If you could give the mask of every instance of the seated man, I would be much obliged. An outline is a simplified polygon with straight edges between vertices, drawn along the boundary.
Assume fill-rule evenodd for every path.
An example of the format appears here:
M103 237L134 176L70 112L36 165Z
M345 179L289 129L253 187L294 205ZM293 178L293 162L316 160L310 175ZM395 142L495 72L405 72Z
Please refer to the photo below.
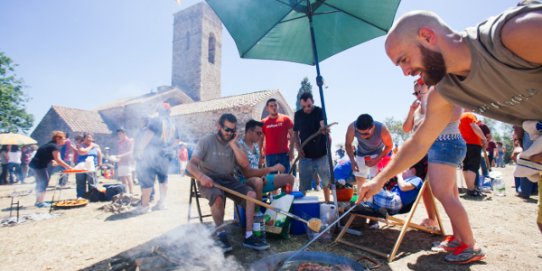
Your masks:
M281 174L285 169L282 164L278 163L271 167L259 168L260 150L258 144L263 134L262 129L264 123L250 119L245 126L245 134L243 138L239 140L238 144L247 156L249 163L247 167L239 167L238 174L241 180L246 180L248 185L252 187L255 191L258 199L262 200L262 194L274 191L279 188L285 189L287 185L292 186L295 180L294 176L287 174Z
M421 189L423 182L421 178L416 175L416 167L411 167L411 168L403 172L402 175L397 175L397 184L390 190L382 189L372 197L372 200L361 203L372 207L375 211L384 208L392 215L398 213L403 207L413 203L415 201L420 189Z
M252 198L256 198L256 194L251 187L240 182L233 177L235 164L243 168L248 166L248 161L246 156L236 143L236 126L237 120L234 115L226 113L221 116L218 123L218 134L210 134L200 139L187 167L188 172L198 180L201 194L208 199L213 219L216 227L223 225L225 192L213 185L216 183ZM255 205L252 201L244 201L246 212L246 231L243 246L258 250L264 250L269 248L269 244L263 241L252 233ZM217 236L222 244L222 248L224 252L232 251L232 247L229 242L225 230L217 231ZM239 198L227 195L235 200L239 202Z

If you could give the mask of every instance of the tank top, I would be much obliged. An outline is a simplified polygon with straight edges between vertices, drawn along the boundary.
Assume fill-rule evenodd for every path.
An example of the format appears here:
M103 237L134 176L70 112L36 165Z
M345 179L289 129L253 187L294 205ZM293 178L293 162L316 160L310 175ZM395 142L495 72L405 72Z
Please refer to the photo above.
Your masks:
M384 147L384 142L383 144L381 133L383 124L377 121L374 121L374 126L375 126L373 134L369 138L365 139L361 137L361 135L356 128L356 120L353 123L354 126L355 136L358 142L356 153L357 156L364 156L369 155L380 154Z
M505 23L516 15L535 10L542 10L542 4L530 4L530 5L511 8L496 16L490 18L475 27L467 28L464 37L471 51L471 68L467 77L460 77L449 73L437 84L436 89L448 100L453 103L469 109L476 113L504 122L520 125L523 120L542 120L542 65L525 61L507 49L501 41L501 31Z

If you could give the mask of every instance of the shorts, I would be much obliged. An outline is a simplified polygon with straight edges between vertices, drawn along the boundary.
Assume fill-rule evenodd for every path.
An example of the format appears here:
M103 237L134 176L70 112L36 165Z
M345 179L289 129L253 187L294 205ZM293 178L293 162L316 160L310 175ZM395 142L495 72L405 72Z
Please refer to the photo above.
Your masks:
M278 163L282 164L285 168L285 173L288 173L290 170L290 162L288 153L282 153L280 154L274 154L266 155L265 160L266 158L266 163L267 167L271 167L277 164Z
M262 192L265 193L271 192L275 190L276 190L274 183L275 174L267 174L265 177L266 184L262 187Z
M428 162L431 163L449 165L453 167L459 166L461 162L464 158L466 153L466 147L465 142L460 134L456 136L448 137L444 139L437 139L433 144L429 150L428 154Z
M214 187L205 187L201 185L198 180L198 187L201 194L204 197L209 200L209 206L213 205L217 197L222 197L226 196L230 198L236 202L236 204L240 204L246 208L246 201L239 197L226 193L222 190L218 188ZM213 181L223 186L232 190L240 193L245 195L254 190L249 186L242 183L233 177L226 176L218 177L214 177L210 176Z
M365 156L360 156L356 155L355 158L359 170L357 172L353 170L353 175L357 177L361 177L363 178L370 179L374 177L378 172L378 164L374 166L370 167L366 166L365 163ZM374 154L376 155L370 155L371 158L375 158L379 155Z
M467 144L466 147L467 148L466 155L463 161L463 171L471 171L477 173L480 168L481 164L481 156L482 146L478 145L471 144Z
M45 192L49 182L49 175L46 167L42 169L33 169L33 171L35 175L35 188L36 192L42 193Z
M117 169L117 176L120 177L128 177L132 176L133 167L129 165L119 165Z
M322 187L325 188L329 187L330 183L330 167L328 161L327 155L314 159L308 158L304 158L300 159L299 164L299 168L300 184L299 191L304 192L311 188L311 182L314 177L316 172L319 175L321 182Z
M140 163L138 165L137 175L141 188L145 189L152 188L154 185L155 178L157 178L159 183L163 184L168 182L168 176L169 160L164 158L152 161L143 161Z

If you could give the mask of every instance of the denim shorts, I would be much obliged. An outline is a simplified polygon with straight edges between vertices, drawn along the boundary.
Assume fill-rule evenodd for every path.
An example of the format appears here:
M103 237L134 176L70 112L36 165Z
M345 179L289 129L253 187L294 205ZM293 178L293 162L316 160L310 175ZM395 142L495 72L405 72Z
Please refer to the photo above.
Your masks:
M458 135L445 138L444 139L440 138L435 141L431 147L428 153L428 162L432 163L450 165L450 166L457 167L463 160L466 154L466 144L461 135Z
M308 158L304 158L300 159L299 165L300 173L299 172L300 180L300 184L299 191L304 192L311 188L311 182L314 177L316 172L319 175L321 182L322 187L329 187L330 181L330 169L328 161L327 155L322 156L322 157L314 159Z

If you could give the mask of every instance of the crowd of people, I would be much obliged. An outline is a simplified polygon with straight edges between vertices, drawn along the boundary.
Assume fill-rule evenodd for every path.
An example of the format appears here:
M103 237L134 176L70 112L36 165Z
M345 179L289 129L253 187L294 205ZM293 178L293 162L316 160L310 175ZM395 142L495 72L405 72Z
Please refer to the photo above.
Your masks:
M432 194L440 201L450 219L452 235L433 245L432 250L447 251L446 262L461 264L479 261L485 258L485 252L475 240L467 212L460 199L456 170L460 166L467 188L466 195L471 198L484 197L484 192L480 187L492 168L504 167L506 148L502 141L495 142L488 126L478 119L480 115L516 125L514 129L512 158L517 164L514 174L516 191L520 197L528 198L541 185L540 176L542 157L542 72L541 35L536 34L542 29L542 4L533 3L520 5L463 32L454 31L435 13L427 11L411 11L398 19L386 39L385 47L388 57L408 76L420 76L414 83L414 99L401 128L412 136L398 148L385 124L374 120L370 114L362 113L348 127L343 148L337 151L338 158L335 174L329 164L330 144L329 128L325 126L322 109L315 105L311 92L303 93L299 99L301 109L295 112L293 119L281 113L277 99L269 99L264 106L268 116L261 120L248 120L240 134L236 115L223 113L217 121L216 131L200 138L191 153L186 143L181 143L179 133L169 115L171 107L166 103L159 109L158 117L148 119L134 139L129 137L124 129L117 129L117 154L110 157L117 162L117 175L130 193L134 193L134 175L141 186L141 205L133 212L141 214L166 208L169 166L173 160L178 159L181 174L188 174L197 180L201 193L208 201L217 231L216 236L225 252L233 250L227 235L221 226L224 222L225 197L230 197L244 206L246 223L243 245L256 250L268 250L269 244L253 232L254 217L260 210L254 203L224 192L217 184L259 201L265 193L289 192L296 184L295 174L290 174L296 153L299 158L299 191L304 194L312 188L312 181L319 180L325 202L331 202L332 174L343 184L348 179L357 186L358 198L357 203L386 209L392 214L414 201L424 181L429 182L430 188L423 196L428 215L421 224L428 227L438 227ZM0 155L2 162L1 184L23 182L30 167L36 179L36 207L47 207L44 197L49 180L49 164L61 171L89 161L98 167L102 166L104 155L89 133L76 138L73 144L62 131L54 131L50 142L40 146L3 146ZM76 197L84 197L96 182L96 175L80 173L76 175ZM156 179L159 184L159 198L154 206L150 206ZM542 206L537 221L542 232ZM397 180L392 186L383 187L392 179Z

